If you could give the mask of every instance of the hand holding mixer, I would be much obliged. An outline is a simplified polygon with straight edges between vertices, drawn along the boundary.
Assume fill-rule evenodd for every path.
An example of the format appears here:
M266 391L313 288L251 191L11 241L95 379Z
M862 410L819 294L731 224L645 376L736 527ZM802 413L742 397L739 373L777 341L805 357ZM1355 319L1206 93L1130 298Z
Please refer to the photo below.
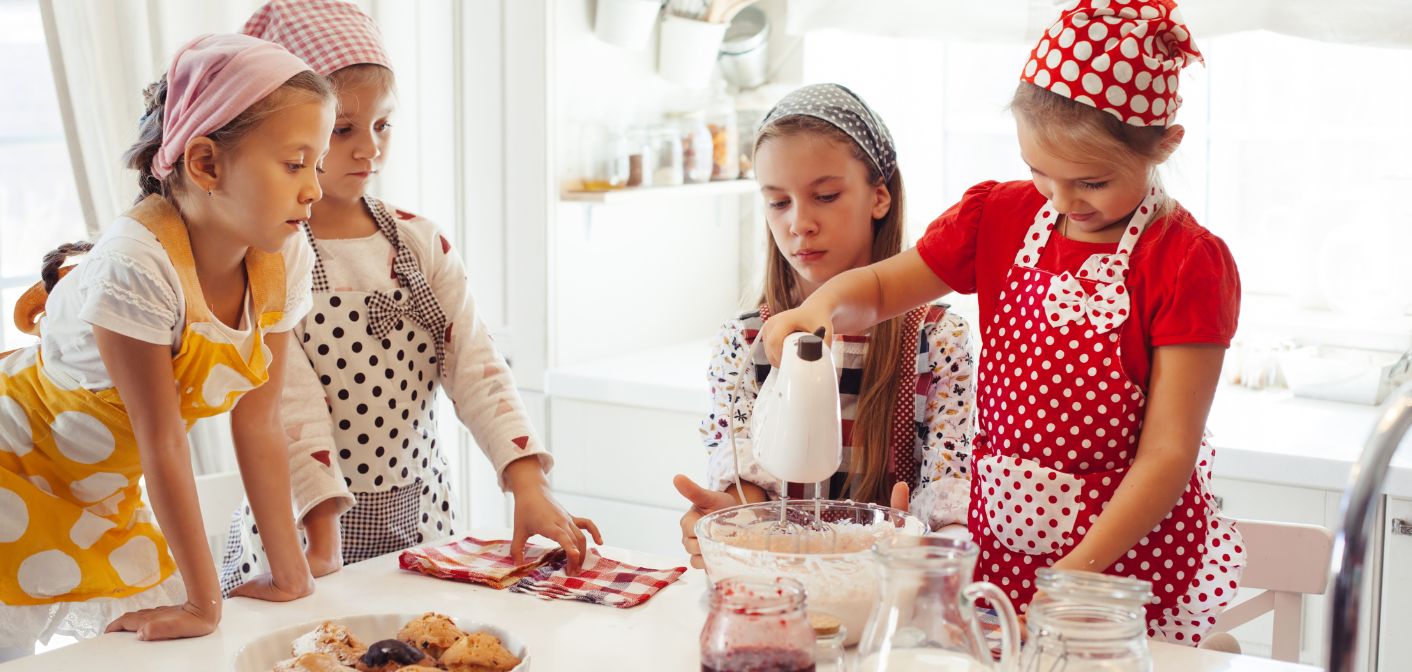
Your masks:
M826 535L821 541L830 549L833 529L818 517L823 483L839 470L842 454L841 415L837 376L830 347L823 340L824 328L813 333L795 332L785 337L779 366L771 370L757 395L750 422L753 456L765 471L785 482L814 483L815 515L803 525L787 520L787 485L781 484L780 516L769 531L777 537L771 545L793 543L797 549L806 533ZM728 430L736 463L735 477L738 493L744 503L740 480L739 458L736 452L734 418L732 412ZM746 356L737 379L742 380L751 358Z

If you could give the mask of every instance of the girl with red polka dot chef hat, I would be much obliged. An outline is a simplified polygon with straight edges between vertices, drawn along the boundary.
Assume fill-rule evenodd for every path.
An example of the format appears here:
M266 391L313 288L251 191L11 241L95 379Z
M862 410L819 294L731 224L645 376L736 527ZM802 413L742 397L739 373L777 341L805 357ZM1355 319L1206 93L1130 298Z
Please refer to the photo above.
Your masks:
M1209 489L1213 452L1203 437L1224 354L1236 327L1240 289L1236 266L1226 246L1163 191L1155 171L1180 144L1178 71L1200 57L1174 3L1164 0L1083 0L1063 13L1033 47L1012 102L1021 156L1032 170L1032 180L978 184L931 224L915 248L880 263L839 274L797 307L764 324L767 353L776 362L786 334L826 325L829 331L852 332L953 291L978 294L983 344L977 391L978 421L968 528L981 550L975 578L998 584L1023 613L1035 594L1035 573L1044 567L1099 572L1151 581L1156 598L1146 611L1151 636L1194 645L1200 642L1234 592L1244 560L1242 541L1231 523L1221 518Z
M261 6L248 20L242 32L279 44L302 58L333 83L339 106L319 180L325 198L313 208L305 233L314 251L312 309L294 329L281 407L285 432L292 438L289 459L297 518L307 535L307 557L315 576L331 573L343 566L462 532L444 444L438 437L438 392L444 392L514 500L512 554L521 555L528 539L539 534L564 547L572 574L587 557L587 536L602 542L594 522L571 516L550 492L547 474L554 461L533 429L512 374L477 310L460 254L433 221L387 203L367 193L371 178L382 171L395 135L397 104L395 75L376 23L354 3L337 0L274 0ZM234 518L221 569L222 588L228 592L259 573L268 559L263 525L257 527L247 506Z

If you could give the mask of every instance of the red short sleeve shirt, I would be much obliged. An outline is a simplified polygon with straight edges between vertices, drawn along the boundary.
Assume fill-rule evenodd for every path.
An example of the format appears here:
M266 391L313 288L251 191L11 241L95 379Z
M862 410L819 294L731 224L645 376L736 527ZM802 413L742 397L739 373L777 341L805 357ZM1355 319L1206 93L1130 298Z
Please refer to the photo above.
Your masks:
M1215 344L1228 347L1236 329L1241 285L1235 263L1225 243L1196 222L1189 212L1177 205L1173 212L1149 225L1133 250L1127 282L1133 315L1119 328L1123 366L1136 384L1147 390L1154 347L1186 344ZM1005 183L987 182L968 189L962 200L931 223L916 247L921 257L935 274L956 292L977 294L982 328L988 329L995 315L999 294L1025 234L1045 200L1029 180ZM1052 273L1077 272L1090 255L1116 252L1117 243L1092 243L1069 240L1055 232L1035 267Z

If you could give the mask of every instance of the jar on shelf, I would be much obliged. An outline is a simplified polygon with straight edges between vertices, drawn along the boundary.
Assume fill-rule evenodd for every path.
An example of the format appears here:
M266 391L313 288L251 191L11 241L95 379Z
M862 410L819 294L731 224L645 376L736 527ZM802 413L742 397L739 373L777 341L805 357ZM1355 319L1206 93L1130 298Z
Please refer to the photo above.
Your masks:
M712 146L712 180L732 180L740 178L740 151L736 112L733 98L720 91L712 101L706 112L706 122L711 134Z
M662 124L648 128L648 139L651 150L652 163L651 168L651 186L676 186L684 183L684 166L682 137L677 127L669 124Z
M737 134L739 151L739 174L742 179L751 179L755 178L754 167L754 146L760 123L764 118L766 110L751 108L749 109L737 109L736 113L738 130Z
M644 126L637 126L628 130L625 139L628 164L628 175L625 187L653 186L653 147L651 142L650 129Z
M1036 587L1041 593L1030 605L1026 622L1027 639L1021 659L1021 669L1061 670L1065 672L1151 672L1154 665L1147 645L1145 605L1152 599L1151 583L1145 581L1088 572L1041 569L1036 573Z
M583 129L582 140L582 169L581 176L582 189L586 191L608 191L624 188L627 184L630 172L629 159L629 147L624 130L595 125L589 125Z
M684 182L689 184L708 182L712 176L714 147L711 130L707 124L704 111L679 113L675 118L682 146L684 174Z

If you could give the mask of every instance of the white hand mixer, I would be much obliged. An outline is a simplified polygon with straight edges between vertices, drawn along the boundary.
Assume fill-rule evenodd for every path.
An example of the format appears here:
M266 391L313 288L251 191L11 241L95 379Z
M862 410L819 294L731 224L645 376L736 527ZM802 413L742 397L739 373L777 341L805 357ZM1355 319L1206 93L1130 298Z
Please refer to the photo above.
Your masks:
M841 415L837 375L829 346L823 342L824 329L812 333L798 332L787 335L783 345L780 366L771 370L758 393L751 417L752 454L766 472L786 482L814 483L815 517L803 527L808 531L826 532L832 537L832 530L818 519L822 482L830 479L839 469L842 454ZM799 527L786 522L787 487L782 483L778 531L792 535ZM736 461L735 478L738 496L745 502L740 480L739 456L736 452L734 416L732 411L728 427L733 455ZM742 386L751 357L746 356L736 378Z

